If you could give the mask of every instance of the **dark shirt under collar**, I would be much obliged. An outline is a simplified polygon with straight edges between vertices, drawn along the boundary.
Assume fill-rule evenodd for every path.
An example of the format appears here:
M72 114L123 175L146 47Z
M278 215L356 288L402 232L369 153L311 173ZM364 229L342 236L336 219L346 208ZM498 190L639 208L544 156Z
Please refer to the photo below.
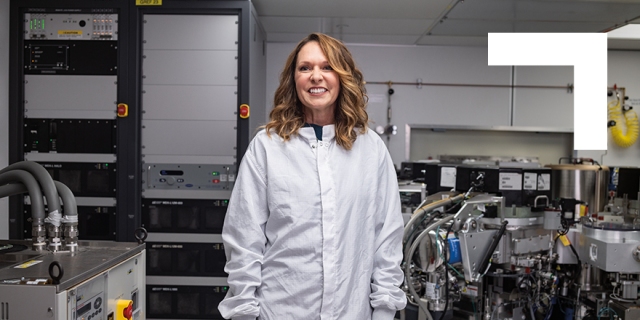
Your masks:
M314 129L315 133L316 136L319 141L322 141L322 136L323 134L322 129L323 127L319 125L306 123L305 122L304 127L311 127Z

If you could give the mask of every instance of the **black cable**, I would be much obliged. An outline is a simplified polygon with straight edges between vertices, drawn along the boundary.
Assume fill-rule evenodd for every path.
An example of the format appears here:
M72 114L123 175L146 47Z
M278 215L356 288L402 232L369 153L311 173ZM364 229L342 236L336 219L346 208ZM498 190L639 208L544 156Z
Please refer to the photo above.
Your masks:
M581 273L582 269L582 264L577 252L574 247L570 242L570 247L573 253L576 257L578 264L578 271L576 275L578 280Z
M444 212L448 213L452 213L454 210L455 208L455 211L459 210L459 208L461 208L463 201L460 201L456 203Z
M561 218L561 223L562 229L557 230L558 234L558 235L563 236L569 233L570 227L568 223L564 217Z

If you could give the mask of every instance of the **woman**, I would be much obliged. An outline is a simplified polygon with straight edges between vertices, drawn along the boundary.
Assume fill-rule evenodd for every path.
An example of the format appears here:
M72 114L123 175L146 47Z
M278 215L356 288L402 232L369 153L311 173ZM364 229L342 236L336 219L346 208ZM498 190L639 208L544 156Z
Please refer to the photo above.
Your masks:
M229 292L219 306L222 315L229 319L294 320L330 319L353 320L392 320L397 309L405 308L406 296L399 288L403 277L399 264L402 258L401 241L403 224L396 174L390 157L382 140L367 127L366 94L362 73L357 69L350 53L342 43L326 35L314 33L303 39L289 56L281 76L269 122L250 144L242 161L227 212L222 236L226 249Z

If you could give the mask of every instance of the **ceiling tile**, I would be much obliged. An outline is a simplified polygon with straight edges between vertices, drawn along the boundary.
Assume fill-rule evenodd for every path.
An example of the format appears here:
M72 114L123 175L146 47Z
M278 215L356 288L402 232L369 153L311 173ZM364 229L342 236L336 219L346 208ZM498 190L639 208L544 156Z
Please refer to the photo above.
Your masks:
M376 44L441 45L486 45L486 37L488 32L601 32L614 29L640 17L640 0L468 0L461 2L454 0L330 0L320 1L298 0L253 0L254 5L267 33L267 42L296 42L311 32L323 32L348 42ZM443 23L434 23L441 18ZM622 42L626 48L628 42Z
M400 19L435 19L453 0L397 0L393 1L385 0L326 0L320 1L298 0L254 0L253 3L260 16L290 16L323 17L348 17L371 18Z

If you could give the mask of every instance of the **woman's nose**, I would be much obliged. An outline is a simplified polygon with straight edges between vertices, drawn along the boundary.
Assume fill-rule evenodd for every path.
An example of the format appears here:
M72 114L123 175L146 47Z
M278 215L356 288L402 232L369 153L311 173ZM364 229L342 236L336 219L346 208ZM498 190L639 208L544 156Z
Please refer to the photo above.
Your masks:
M320 69L318 68L313 68L311 71L310 80L313 81L321 81L322 79L322 74Z

